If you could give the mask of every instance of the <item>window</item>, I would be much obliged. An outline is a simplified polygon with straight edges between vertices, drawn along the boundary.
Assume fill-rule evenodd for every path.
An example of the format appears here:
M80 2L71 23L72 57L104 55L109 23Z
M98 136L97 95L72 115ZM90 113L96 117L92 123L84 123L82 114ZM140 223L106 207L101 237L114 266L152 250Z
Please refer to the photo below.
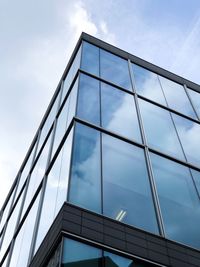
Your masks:
M154 73L150 71L135 64L132 64L132 69L133 71L135 84L136 90L137 93L147 98L159 103L163 105L166 105L166 103L158 78L157 74Z
M170 80L160 76L159 79L160 77L161 84L168 103L169 107L175 110L179 111L179 112L191 117L196 118L196 116L189 100L186 94L185 90L183 86Z
M181 159L183 160L185 159L181 147L179 140L170 115L169 111L162 109L155 105L149 103L140 99L139 102L142 117L144 125L145 133L147 138L147 142L149 146L158 150L162 152Z
M102 78L122 87L128 90L132 91L129 72L128 67L128 61L121 58L104 50L100 49L100 74L101 78Z
M83 42L82 60L81 64L81 68L87 72L88 72L97 76L99 76L99 48L93 45L86 42Z
M187 89L190 97L194 106L195 109L200 119L200 93L190 89Z
M73 79L74 79L77 72L80 67L81 53L81 46L78 51L70 68L63 82L64 83L63 86L62 98L61 103L62 103L72 83Z
M37 212L40 195L41 194L39 194L36 199L21 228L16 238L14 246L10 263L9 267L26 267L28 262L29 252L31 244L34 229L34 225Z
M198 222L200 221L200 201L190 173L188 168L170 160L161 157L152 153L151 152L151 157L154 175L158 193L166 233L166 237L173 240L186 244L193 247L200 248L200 241L199 237L200 233L200 230Z
M37 236L35 248L35 253L38 248L54 220L64 202L67 200L67 196L68 184L69 173L71 154L72 138L73 132L71 131L58 155L58 156L51 170L48 175L46 184L45 193L43 201L42 208Z
M72 120L75 115L76 106L77 94L78 81L77 79L66 101L65 102L60 114L57 120L56 128L53 146L52 153L52 155L53 157L62 139Z
M104 214L117 220L146 230L151 232L158 233L158 230L155 213L147 171L143 149L137 147L112 137L103 134L102 136L103 180L103 214Z
M65 239L64 242L63 250L62 263L62 267L68 266L68 267L72 266L81 267L89 267L87 266L96 267L101 267L101 260L102 254L100 249L96 248L80 242L69 239Z
M136 110L133 96L104 83L101 83L101 100L102 122L102 127L103 127L125 137L129 139L135 140L141 143L141 138Z
M88 121L99 126L99 125L108 130L112 131L129 139L135 140L141 143L141 138L134 100L133 95L127 93L105 83L99 81L86 75L81 74L80 77L78 103L77 116L84 120Z
M177 115L173 114L173 117L177 131L179 135L182 145L188 161L189 162L195 165L199 165L200 167L200 154L199 143L200 129L200 125L194 122Z
M75 131L74 143L72 159L70 186L69 199L70 202L79 206L101 213L101 188L100 157L100 133L92 128L86 127L80 124L76 124Z
M78 98L77 115L77 116L94 124L99 125L100 125L100 82L97 80L86 75L82 74L80 76L79 87Z

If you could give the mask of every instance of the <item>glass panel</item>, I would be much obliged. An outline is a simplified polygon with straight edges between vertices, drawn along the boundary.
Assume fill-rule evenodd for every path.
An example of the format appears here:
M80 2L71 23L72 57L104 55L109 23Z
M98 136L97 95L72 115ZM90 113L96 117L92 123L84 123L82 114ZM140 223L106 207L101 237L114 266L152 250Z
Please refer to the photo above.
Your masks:
M69 96L64 105L58 118L57 123L55 135L54 140L53 148L52 152L52 156L54 155L65 133L71 121L75 115L76 106L77 94L78 84L78 80L76 80L76 81Z
M198 248L200 248L200 230L198 222L200 221L200 202L193 182L188 168L174 162L151 153L152 162L154 175L158 193L163 218L167 237L176 241Z
M40 137L38 146L37 150L37 154L39 152L45 140L54 120L58 110L58 105L60 98L60 94L58 94L56 99L47 118L42 128L41 134Z
M7 265L8 257L8 253L2 265L0 266L2 267L6 267Z
M75 135L73 151L72 162L71 178L70 183L70 188L69 201L74 204L100 213L101 211L101 186L100 176L101 178L100 169L100 133L94 129L86 127L80 124L77 124L75 130Z
M39 194L36 199L21 229L16 238L12 255L9 267L26 267L27 265L29 254L33 233L35 221L36 216L39 202L40 194Z
M81 67L81 68L86 71L97 76L99 76L99 48L86 42L83 42L82 60Z
M1 232L6 221L10 210L12 201L13 201L13 197L15 190L15 188L11 195L4 210L3 215L1 219L0 228L0 232Z
M26 195L25 201L21 218L23 217L27 209L27 208L31 201L37 189L40 184L45 173L48 155L49 151L49 146L51 141L52 131L50 135L51 136L49 136L44 148L43 149L38 159L30 177L28 188Z
M18 218L21 205L24 193L24 191L23 191L12 213L7 224L6 231L4 236L3 241L0 252L0 262L9 245L14 233L16 226L16 225Z
M101 265L101 254L102 254L101 250L91 246L69 239L64 238L64 243L63 250L62 265L60 266L65 267L100 267Z
M128 61L125 60L119 57L104 50L100 50L100 68L101 78L105 79L131 91L132 91L129 72L128 67Z
M154 73L146 69L134 64L132 64L132 67L134 75L134 79L137 93L145 97L150 99L163 105L166 105L166 103L160 84L158 78L158 76Z
M200 117L200 93L197 92L189 89L187 89L193 104L196 111L199 117Z
M152 198L143 149L137 147L112 137L102 134L102 141L103 165L103 200L104 214L117 220L146 230L151 232L158 233L158 229L156 219Z
M184 160L185 160L177 134L175 129L169 112L145 101L139 99L139 103L142 117L143 121L148 144L153 148L160 150L160 151Z
M72 64L66 77L64 81L62 97L62 99L61 104L64 99L68 91L75 76L80 66L81 51L81 47L80 47Z
M44 197L42 210L40 220L37 236L35 248L35 252L36 252L43 239L60 209L63 204L67 199L68 181L69 174L70 160L72 141L73 132L71 131L69 135L64 144L64 146L60 152L48 176L45 193Z
M173 114L173 117L177 131L181 141L187 160L191 163L195 165L200 165L200 148L199 150L200 125L182 117L177 115Z
M34 146L25 165L21 174L19 183L17 188L17 192L15 198L15 199L17 198L20 191L21 190L24 183L30 171L31 165L32 167L34 152L35 154L35 144Z
M100 83L99 81L90 77L86 75L81 74L80 77L79 88L78 99L77 116L84 120L86 120L94 124L100 125L100 90L99 92Z
M108 252L105 251L104 253L105 267L127 267L136 266L133 263L133 261L129 259L122 257L112 253Z
M199 196L200 196L200 172L193 169L190 169L195 183Z
M170 80L160 76L159 79L160 77L161 84L168 103L169 107L178 111L186 115L196 118L196 116L189 100L186 94L183 86Z
M101 107L102 113L102 126L107 129L117 133L130 139L134 139L141 143L141 138L140 133L137 116L133 96L124 92L104 83L101 83L101 99L102 109Z

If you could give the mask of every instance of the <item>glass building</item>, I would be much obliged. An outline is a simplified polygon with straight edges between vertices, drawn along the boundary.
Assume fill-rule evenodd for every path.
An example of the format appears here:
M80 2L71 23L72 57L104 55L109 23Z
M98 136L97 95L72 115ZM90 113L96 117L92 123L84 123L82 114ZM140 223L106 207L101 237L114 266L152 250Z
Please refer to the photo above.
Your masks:
M25 158L1 210L0 217L0 266L7 267L71 267L102 267L142 267L157 266L190 267L200 266L200 142L200 86L93 37L83 33L80 38Z

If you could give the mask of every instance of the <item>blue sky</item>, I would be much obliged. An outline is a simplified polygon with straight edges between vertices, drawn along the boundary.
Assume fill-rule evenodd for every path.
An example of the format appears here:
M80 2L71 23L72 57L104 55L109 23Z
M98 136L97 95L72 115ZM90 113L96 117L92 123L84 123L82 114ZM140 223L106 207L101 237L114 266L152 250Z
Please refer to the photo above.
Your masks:
M48 104L61 76L80 34L84 31L113 44L131 53L195 82L200 84L200 0L194 0L103 0L99 1L89 0L45 0L41 1L37 0L21 1L0 0L0 121L1 125L0 138L0 177L1 181L0 196L0 207L16 175Z

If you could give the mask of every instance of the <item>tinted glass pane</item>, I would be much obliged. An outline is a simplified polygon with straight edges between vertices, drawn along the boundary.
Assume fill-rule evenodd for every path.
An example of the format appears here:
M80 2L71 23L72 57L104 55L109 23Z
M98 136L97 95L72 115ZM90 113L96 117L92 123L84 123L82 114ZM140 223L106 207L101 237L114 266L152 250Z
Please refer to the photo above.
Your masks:
M184 151L186 155L187 160L191 163L196 165L200 165L200 151L199 147L200 141L199 139L200 135L200 125L182 117L177 115L173 114L173 118L182 144L183 146Z
M196 187L196 188L198 192L198 193L200 197L200 172L193 169L191 169L191 171Z
M157 225L150 187L143 150L139 148L112 137L106 135L102 135L103 168L103 202L104 214L115 219L155 233L158 233Z
M15 199L17 198L20 191L21 190L24 183L26 179L27 178L30 171L31 165L32 167L34 152L35 154L35 146L34 144L34 148L33 148L29 157L27 161L20 177L20 180L17 188L17 192L15 198Z
M45 192L40 220L37 236L35 250L35 253L54 220L62 205L67 199L68 182L69 172L70 160L72 140L72 131L65 142L63 147L58 156L48 176Z
M83 207L97 212L101 212L101 196L100 191L101 193L100 183L101 185L100 176L100 136L99 132L91 128L89 128L79 124L77 124L75 130L75 137L73 151L72 168L71 173L70 190L69 201L75 204Z
M154 73L137 65L133 64L132 65L132 69L133 69L135 85L137 93L143 96L161 104L166 105L166 102L161 88L160 83L158 79L158 76Z
M199 237L200 233L200 230L198 222L200 221L200 201L198 197L197 193L188 168L174 162L153 154L151 154L154 175L158 193L163 218L167 237L174 240L200 249L200 241Z
M105 251L104 253L105 267L128 267L132 266L132 260L122 257L112 253L108 252Z
M195 109L199 117L200 117L200 93L197 92L189 89L188 88L188 92L189 94Z
M160 77L161 84L164 91L169 107L178 111L186 115L196 118L196 116L189 100L187 96L183 86L170 80L163 77Z
M77 116L84 120L86 120L92 123L99 125L100 123L100 91L99 93L100 87L100 82L97 80L90 77L86 75L81 74L80 77L79 86L78 101Z
M101 107L102 115L102 126L107 129L117 133L130 139L134 139L141 143L141 138L140 133L137 116L134 101L133 96L104 83L101 83L101 99L102 109Z
M41 133L39 140L39 143L37 149L37 153L39 152L43 144L50 129L52 125L58 110L58 105L60 98L60 94L58 94L56 99L47 118L42 128Z
M78 80L77 80L74 85L71 92L62 109L57 121L56 130L54 140L53 148L52 152L52 156L54 155L65 133L68 127L72 120L75 115L76 106L77 94Z
M36 199L21 229L17 236L14 247L9 267L26 267L27 265L32 238L34 227L35 220L37 212L38 205L40 194L39 194Z
M131 91L132 91L129 73L128 66L128 61L127 61L104 50L100 50L100 74L103 79L110 81L114 83Z
M45 173L48 155L49 151L49 147L51 139L51 135L50 135L38 159L30 177L30 178L27 191L24 205L22 215L23 216L35 193L43 178Z
M148 144L153 148L157 149L163 152L179 158L184 160L184 157L179 140L174 127L170 114L167 110L162 109L154 105L139 99L139 103L142 117L143 121Z
M81 67L84 70L97 76L99 76L99 48L86 42L83 42L82 60Z
M76 74L80 66L81 49L81 47L80 47L78 52L77 53L75 58L66 77L64 81L62 96L62 101L60 102L62 102L66 95Z
M101 266L100 261L101 263L101 250L91 246L72 240L68 239L65 239L64 242L62 264L61 266L66 267L99 267Z
M4 226L8 216L11 206L11 204L13 200L14 192L16 190L14 190L10 197L4 210L3 215L1 219L0 229L0 233L2 231L3 227Z
M23 197L23 191L11 215L7 224L7 225L5 233L3 240L3 241L0 252L0 262L9 245L13 236L18 219L19 215L19 213Z

